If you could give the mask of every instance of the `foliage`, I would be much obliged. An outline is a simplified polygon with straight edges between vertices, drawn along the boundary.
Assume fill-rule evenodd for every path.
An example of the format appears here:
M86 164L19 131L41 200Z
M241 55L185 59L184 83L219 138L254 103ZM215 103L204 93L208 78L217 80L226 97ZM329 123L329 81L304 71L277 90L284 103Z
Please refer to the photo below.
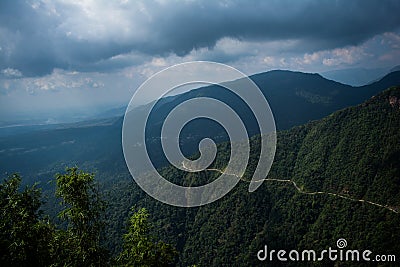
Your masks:
M50 246L51 236L53 232L53 227L48 222L41 219L39 209L41 204L40 195L40 190L35 186L27 187L23 190L19 191L21 182L21 178L17 173L8 177L0 186L0 266L34 266L47 265L51 257Z
M218 201L199 208L183 209L165 205L141 193L141 189L128 178L122 178L108 189L113 202L118 203L118 209L109 209L110 221L114 223L124 221L127 215L116 211L125 210L134 203L149 210L158 228L152 230L169 243L174 244L180 252L178 266L189 266L195 264L202 266L263 266L270 262L259 262L256 253L267 244L270 249L313 249L321 251L330 247L336 248L336 240L343 238L347 239L349 249L369 249L375 254L393 254L398 257L400 249L400 215L384 208L360 201L356 201L325 194L308 195L299 193L291 183L267 181L253 193L248 193L248 182L242 181L228 194ZM278 145L276 157L268 178L283 179L291 179L306 192L322 191L337 194L354 199L371 201L400 210L400 130L400 101L394 107L388 102L391 95L400 99L400 87L390 89L358 106L341 110L321 120L313 122L284 131L278 132ZM177 184L194 185L215 179L218 173L210 171L182 175L181 170L171 167L160 170L162 175ZM251 139L251 155L244 179L249 181L257 163L257 155L261 139L256 136ZM212 167L223 169L229 157L229 145L225 143L218 146L217 158ZM284 266L303 266L304 262L287 262ZM335 262L320 262L318 266L334 266ZM362 263L350 262L343 266L361 266ZM272 262L272 266L281 266L280 262Z
M66 169L66 174L56 174L56 195L61 199L62 209L58 216L66 223L65 227L56 225L48 220L44 220L39 209L41 205L41 192L35 185L20 191L21 179L19 175L15 174L7 178L0 186L0 266L108 266L112 262L109 253L103 246L101 241L103 237L105 203L100 197L98 189L95 185L93 174L86 173L75 167ZM128 233L124 235L125 242L123 251L118 259L118 264L128 266L167 266L175 260L176 252L172 246L162 242L154 242L154 237L148 234L151 226L147 219L148 215L147 210L141 209L131 217Z
M168 266L174 262L177 253L172 246L163 242L154 242L154 238L149 233L149 231L152 226L148 219L149 214L146 209L141 208L130 217L128 231L123 237L124 239L123 250L117 258L117 264L124 266ZM131 211L134 211L133 207Z
M102 216L105 208L105 204L101 199L97 188L94 183L94 175L81 171L76 167L67 169L65 174L56 174L56 181L57 187L56 192L56 196L62 198L62 204L64 208L59 214L60 218L68 223L67 233L59 232L66 240L66 251L62 251L59 255L63 258L63 262L71 265L98 266L106 265L107 259L107 251L100 246L101 231L104 225Z

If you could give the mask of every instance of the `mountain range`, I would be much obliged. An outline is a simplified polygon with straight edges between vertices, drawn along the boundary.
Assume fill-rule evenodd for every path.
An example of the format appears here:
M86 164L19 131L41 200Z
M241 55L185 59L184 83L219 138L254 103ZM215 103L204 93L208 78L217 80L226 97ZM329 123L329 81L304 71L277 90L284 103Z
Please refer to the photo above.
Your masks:
M99 119L77 123L46 126L34 126L0 129L0 172L20 172L29 180L37 179L38 174L47 176L50 168L54 172L61 169L66 165L73 164L86 165L86 161L94 169L101 168L109 159L110 155L121 158L121 139L122 117ZM268 101L274 115L277 129L282 130L314 120L322 118L337 110L353 105L359 104L389 87L400 83L400 71L392 72L377 82L359 87L353 87L328 80L317 74L310 74L286 71L272 71L255 75L250 77L259 87ZM232 93L218 86L206 86L183 94L162 99L155 105L148 121L147 138L152 141L149 145L149 149L154 164L158 167L166 166L168 162L162 152L160 135L162 124L166 117L173 108L188 99L201 96L219 99L227 103L240 115L246 126L250 137L259 133L258 125L249 108ZM199 119L183 128L181 135L183 153L188 156L196 152L198 148L198 142L205 137L215 138L218 143L228 140L226 133L221 126L208 120ZM139 107L132 112L142 112ZM92 163L96 158L96 164Z
M235 188L221 199L205 206L187 209L169 206L149 197L133 181L126 167L121 146L121 129L123 118L119 117L60 125L51 129L38 129L17 134L8 133L0 138L0 171L4 173L21 172L25 183L39 181L46 195L50 196L54 188L53 178L55 173L62 172L65 167L77 165L82 169L93 172L109 205L107 209L108 226L105 241L112 252L118 251L121 246L120 238L131 206L144 207L148 209L156 226L153 232L163 240L176 246L180 254L176 266L262 266L268 263L257 260L257 252L267 246L272 249L313 249L317 251L336 246L336 240L347 239L348 249L371 250L374 254L399 255L400 225L400 131L400 86L400 72L392 72L377 82L360 87L352 87L328 80L319 75L285 71L273 71L252 76L253 81L259 86L271 105L279 131L276 156L270 172L262 186L252 193L248 193L248 184L257 163L260 139L251 117L244 112L243 104L221 88L210 86L198 89L160 101L150 119L149 133L155 135L160 129L163 119L173 107L187 99L200 96L215 97L230 102L246 122L250 135L251 155L245 174ZM207 171L196 173L187 173L170 166L159 160L161 174L174 183L194 186L215 179L223 171L229 157L229 144L219 139L217 158ZM218 128L208 127L182 146L188 155L197 153L195 146L200 138L220 133ZM55 214L56 200L48 197L45 207L51 214ZM192 131L202 130L205 124L210 122L205 121L186 129L188 135ZM289 262L289 264L273 261L272 266L302 266L303 262ZM324 261L316 263L322 266L334 266L335 262ZM151 152L157 157L160 149L154 146ZM350 262L348 266L362 266L356 262Z

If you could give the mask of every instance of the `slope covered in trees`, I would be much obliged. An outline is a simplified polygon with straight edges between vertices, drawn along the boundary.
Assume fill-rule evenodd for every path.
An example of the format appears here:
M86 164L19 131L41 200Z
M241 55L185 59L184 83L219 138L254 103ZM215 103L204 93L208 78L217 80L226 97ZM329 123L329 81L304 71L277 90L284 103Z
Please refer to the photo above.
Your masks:
M176 245L180 252L178 265L183 266L198 264L202 266L241 265L254 266L266 264L257 259L256 253L266 245L275 249L312 249L319 251L336 246L336 241L340 238L345 238L350 249L369 249L375 254L399 254L400 226L400 166L399 159L400 147L400 87L389 89L360 105L339 111L321 120L278 133L278 146L275 160L267 181L254 193L248 193L248 181L257 160L256 152L260 140L255 136L251 141L253 154L244 178L227 196L205 207L187 209L172 207L158 202L147 196L132 182L122 180L109 190L113 202L118 203L118 209L109 211L115 227L122 218L121 211L132 203L147 208L157 220L158 227L157 232L166 241ZM196 174L186 174L171 167L162 169L163 174L174 182L190 184L200 179L204 181L214 179L219 173L215 171L207 171ZM229 153L227 144L220 145L218 158L212 168L218 168L222 170ZM276 181L271 179L288 179L295 182L301 192L294 187L293 183ZM320 262L321 266L333 265L333 262ZM353 261L349 266L358 265ZM296 261L288 264L296 265ZM318 194L312 192L323 192Z
M275 160L267 181L254 193L248 193L248 181L256 165L260 139L256 136L251 139L251 156L248 169L242 181L225 197L205 207L187 209L168 206L149 197L133 182L126 169L118 144L118 123L111 123L112 131L104 125L95 125L95 136L89 127L57 130L68 132L73 142L61 144L66 140L59 139L60 146L72 146L81 142L88 142L92 145L77 155L85 169L94 170L101 184L100 188L109 204L106 209L106 222L103 242L98 249L107 247L114 257L124 248L122 238L132 205L146 208L156 223L151 232L179 250L179 256L176 263L180 267L195 264L202 266L241 265L256 266L266 264L257 260L257 252L266 245L275 249L308 249L321 250L334 246L339 238L346 238L350 249L368 249L377 254L399 254L400 224L399 208L400 204L400 132L400 87L389 89L360 105L338 111L322 119L278 133L278 146ZM38 218L37 203L28 209L16 207L15 213L10 213L10 220L24 224L26 219L33 227L29 232L32 236L26 238L37 241L48 238L45 234L55 230ZM193 185L213 179L219 175L218 171L205 171L197 174L183 172L171 167L161 169L163 175L178 184ZM15 181L1 190L13 192L17 203L24 203L26 198L39 201L33 188L22 195L16 194L19 182ZM211 168L223 170L229 155L229 143L219 144L217 159ZM53 172L64 165L76 162L76 158L64 161L60 166L42 164L40 176L51 178ZM47 254L47 248L35 245L33 255ZM74 134L85 130L88 135L79 135L79 139L74 139ZM8 240L5 236L1 245L10 248ZM51 148L61 154L66 150L55 146ZM7 207L9 198L5 197L2 207ZM321 262L321 266L334 264L330 262ZM22 233L17 223L17 229L13 233ZM48 201L48 210L55 204ZM51 162L51 155L44 153L47 157ZM58 136L53 132L46 132L50 135ZM77 151L71 148L70 155ZM127 240L134 240L127 234ZM47 159L36 157L38 161ZM39 244L52 244L44 241ZM23 160L18 163L25 165ZM125 246L128 250L133 247Z

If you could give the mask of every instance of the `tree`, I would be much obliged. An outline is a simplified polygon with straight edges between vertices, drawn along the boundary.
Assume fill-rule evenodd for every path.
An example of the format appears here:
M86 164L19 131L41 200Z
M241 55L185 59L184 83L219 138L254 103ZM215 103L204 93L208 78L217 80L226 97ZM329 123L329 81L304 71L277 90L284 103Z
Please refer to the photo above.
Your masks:
M50 246L54 227L48 222L41 219L41 213L39 209L41 205L41 191L34 185L26 188L20 192L21 180L19 174L13 174L6 179L0 185L0 266L41 266L48 265L51 259L50 250Z
M123 250L118 256L116 260L118 265L125 266L168 266L173 263L177 254L176 250L172 246L161 241L159 242L154 242L154 238L149 233L153 225L148 220L149 214L145 208L140 209L131 216L129 220L128 232L123 237L124 241ZM133 207L131 211L135 211Z
M64 243L57 246L53 250L58 251L59 259L56 261L62 263L62 265L85 266L102 266L107 265L108 253L100 244L101 233L104 226L103 213L104 215L105 204L100 197L99 192L94 183L94 175L81 171L77 167L67 168L65 174L56 174L56 196L62 198L61 204L65 207L59 214L60 218L68 223L67 231L57 231L56 239Z
M110 264L109 252L101 246L101 238L104 225L103 217L105 205L101 198L94 182L94 175L82 171L75 167L66 169L66 174L56 174L56 196L61 198L62 210L58 215L67 225L56 226L43 219L40 209L41 203L41 191L34 185L20 191L21 179L17 174L11 176L0 184L0 266L105 266ZM167 266L173 262L177 253L171 246L162 242L153 242L154 238L149 233L152 227L148 219L148 214L145 209L141 209L130 218L128 231L124 236L125 241L123 250L117 259L117 264L127 266Z

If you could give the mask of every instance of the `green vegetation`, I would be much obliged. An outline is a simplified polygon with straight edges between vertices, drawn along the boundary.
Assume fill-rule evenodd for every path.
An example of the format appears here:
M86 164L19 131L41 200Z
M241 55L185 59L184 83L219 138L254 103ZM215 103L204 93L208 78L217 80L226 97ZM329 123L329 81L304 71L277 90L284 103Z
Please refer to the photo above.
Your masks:
M54 201L51 197L44 206L50 217L43 216L39 210L41 202L40 191L34 186L19 191L21 180L16 175L6 180L1 186L1 257L2 265L63 265L67 259L70 265L76 265L72 260L85 258L85 264L146 265L163 265L156 260L181 266L263 266L267 264L280 266L279 262L259 262L256 253L266 245L271 249L312 249L320 251L329 247L336 248L336 240L344 237L348 243L347 249L371 250L374 254L393 254L400 259L400 214L395 212L400 210L400 87L393 87L357 106L340 110L320 120L279 132L277 154L268 178L293 180L304 192L325 192L312 195L299 193L291 182L267 181L253 193L248 192L248 183L257 164L261 138L254 136L251 140L251 153L248 167L242 181L227 195L214 203L201 207L188 209L169 206L150 198L133 182L125 165L118 141L120 133L98 126L95 136L87 129L70 129L66 140L76 140L75 143L64 144L65 148L51 148L64 157L63 151L74 152L72 146L80 146L75 160L47 165L43 163L35 170L43 177L50 176L63 165L78 162L86 169L95 172L99 187L94 186L93 176L70 168L64 175L58 175L57 192L63 204L57 211L51 209ZM176 184L189 185L204 184L220 175L215 171L206 171L198 173L186 173L171 166L159 170L163 176ZM228 142L218 145L217 157L211 168L224 169L230 154ZM355 262L335 262L323 261L315 264L321 266L363 266ZM174 258L175 252L163 242L154 242L153 235L177 248L179 257ZM283 266L304 266L304 262L288 262ZM132 206L145 208L148 213L141 209L131 215L130 211ZM60 211L60 226L53 223L54 219ZM75 252L79 254L61 259L61 255ZM79 240L78 232L88 236L87 240ZM80 216L89 219L84 222L75 219ZM74 135L83 132L79 139ZM373 202L383 206L373 205L369 202ZM129 218L128 230L125 224ZM120 125L112 125L118 130ZM147 214L151 214L151 224Z
M57 186L56 193L57 197L61 198L62 209L58 216L66 223L66 227L57 226L44 217L40 210L41 204L41 192L36 186L28 187L20 191L21 178L16 174L9 177L0 185L0 262L1 266L108 266L112 265L131 266L167 266L175 260L176 252L172 246L162 242L155 243L153 239L148 232L152 225L148 222L148 214L145 209L141 209L131 217L128 232L124 236L124 249L115 260L111 258L107 250L101 244L102 230L105 225L103 219L105 203L100 197L99 192L94 183L94 175L80 171L76 167L67 169L65 174L56 174L56 181Z
M55 239L63 241L57 249L57 262L73 266L103 266L107 265L108 256L106 250L100 246L101 231L104 224L102 219L102 215L104 210L104 203L100 198L98 191L94 184L94 176L90 174L80 171L76 168L67 168L66 174L56 174L56 184L57 182L56 196L62 199L63 210L59 213L59 217L68 224L66 231L58 231Z
M248 182L242 180L228 195L213 203L202 207L190 209L175 208L161 203L147 196L129 179L119 179L117 184L106 189L113 202L118 203L118 208L108 210L113 225L109 232L118 231L117 223L127 217L121 211L128 209L134 203L149 210L158 226L154 231L166 241L175 245L180 253L178 266L189 266L195 264L202 266L264 266L266 262L259 262L255 254L266 245L272 249L311 249L321 251L329 247L336 248L336 242L340 237L347 240L349 249L371 250L375 254L392 254L399 257L400 245L400 214L388 209L351 199L372 201L399 211L400 205L400 130L400 104L390 105L389 98L395 95L400 100L400 88L392 88L358 106L339 111L321 120L278 133L278 145L276 157L268 178L290 179L306 192L321 191L351 198L347 199L327 194L308 195L299 193L291 183L267 181L253 193L248 193ZM210 171L183 174L180 170L170 167L161 170L162 175L174 182L187 185L206 182L216 178L220 174ZM251 158L243 180L249 180L256 165L260 139L256 136L251 139ZM220 144L217 159L212 167L223 169L229 157L229 144ZM303 266L304 263L288 262L284 266ZM334 262L322 261L319 266L334 266ZM358 266L357 262L343 263L344 266ZM119 244L108 244L118 248ZM278 267L280 262L274 262Z
M53 226L47 221L41 218L39 208L41 204L40 195L40 191L36 186L28 187L19 192L21 182L21 178L16 174L11 176L0 185L0 262L2 266L44 266L50 264L51 254L51 246L49 241L52 239Z
M175 250L172 246L163 242L155 243L152 236L149 235L149 231L151 226L148 221L148 217L149 215L146 209L142 208L135 213L130 217L128 231L124 236L123 250L117 258L118 265L129 266L141 266L145 267L150 266L168 266L173 263L177 252Z

